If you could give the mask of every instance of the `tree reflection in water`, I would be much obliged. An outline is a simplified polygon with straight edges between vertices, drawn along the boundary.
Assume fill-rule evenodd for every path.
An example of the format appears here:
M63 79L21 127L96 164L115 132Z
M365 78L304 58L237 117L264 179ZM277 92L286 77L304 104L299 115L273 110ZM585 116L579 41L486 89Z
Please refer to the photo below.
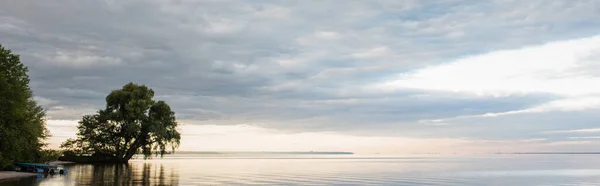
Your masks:
M169 176L164 176L167 175L163 164L157 164L146 163L142 164L114 164L96 165L92 166L93 174L85 174L88 175L93 175L91 178L86 176L80 176L77 180L78 184L101 185L121 185L125 186L134 185L178 185L178 175L174 172L170 172Z
M71 172L67 175L53 175L46 178L38 178L24 179L5 182L0 183L0 185L15 186L31 185L48 186L79 185L104 185L108 186L119 185L123 186L154 185L178 185L179 181L179 175L173 168L165 168L164 164L158 163L154 164L150 163L131 163L129 164L109 164L87 165L74 165L66 168Z

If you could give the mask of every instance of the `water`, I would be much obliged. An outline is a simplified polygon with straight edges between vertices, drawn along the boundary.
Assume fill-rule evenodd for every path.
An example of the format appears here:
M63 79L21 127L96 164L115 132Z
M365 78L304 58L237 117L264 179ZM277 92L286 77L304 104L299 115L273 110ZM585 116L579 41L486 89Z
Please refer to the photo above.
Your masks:
M393 157L349 155L265 155L235 156L194 156L187 155L167 157L159 160L133 160L127 165L76 165L68 167L71 172L65 176L58 175L5 182L0 182L0 186L9 185L30 185L51 186L74 185L267 185L502 185L600 185L600 155L502 155L468 156L427 156Z

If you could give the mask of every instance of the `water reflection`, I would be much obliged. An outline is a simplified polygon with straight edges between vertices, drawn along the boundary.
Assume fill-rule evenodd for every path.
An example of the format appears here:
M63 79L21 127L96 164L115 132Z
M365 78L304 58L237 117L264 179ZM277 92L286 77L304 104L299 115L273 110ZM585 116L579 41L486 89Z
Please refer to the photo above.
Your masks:
M178 175L174 172L169 172L170 176L166 176L165 169L163 164L155 164L149 163L137 164L121 164L99 165L92 165L77 167L72 167L79 172L75 175L77 178L77 185L122 185L126 186L133 185L177 185ZM90 174L90 168L93 173ZM46 185L53 185L51 184L43 184Z
M56 175L45 178L34 178L8 182L0 182L0 186L7 185L38 185L42 186L83 185L241 185L598 185L600 181L600 160L596 156L568 155L530 156L526 155L510 156L491 156L469 157L371 157L346 156L340 157L332 156L238 157L205 157L201 156L171 157L159 160L136 160L126 164L98 165L77 165L68 167L71 172L67 175Z
M141 163L120 164L81 165L69 166L65 167L71 171L68 175L49 175L45 178L27 179L18 180L6 182L0 182L0 185L15 186L31 185L48 186L79 185L109 185L136 186L140 185L144 186L149 185L179 185L177 172L172 169L169 170L165 169L165 165L153 162Z

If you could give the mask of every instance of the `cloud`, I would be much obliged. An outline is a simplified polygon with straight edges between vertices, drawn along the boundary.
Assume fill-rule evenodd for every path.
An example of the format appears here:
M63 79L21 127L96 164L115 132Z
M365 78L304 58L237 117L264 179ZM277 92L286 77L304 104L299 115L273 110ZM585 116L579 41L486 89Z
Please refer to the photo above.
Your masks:
M546 138L552 141L567 137L560 134L539 134L543 131L593 128L596 117L598 89L591 85L598 83L598 30L600 26L598 7L600 3L592 1L447 1L300 1L148 1L144 0L120 1L85 1L69 0L63 4L25 0L0 3L0 35L2 45L21 55L21 61L29 67L32 89L51 120L75 120L104 107L105 95L129 82L146 84L155 90L156 98L167 101L176 112L178 119L191 125L211 125L225 127L245 124L288 133L307 133L333 132L346 136L400 137L419 139L432 138L482 140L514 140ZM430 120L443 120L444 125L431 125Z
M384 46L379 46L381 47L376 47L368 50L352 54L353 57L363 59L373 58L382 56L386 55L389 51L389 49L388 48Z
M62 52L57 52L55 58L51 61L55 62L59 65L63 65L73 67L86 67L103 66L107 65L110 66L114 65L118 65L122 63L122 59L105 56L88 55L82 54L69 54Z
M600 132L600 128L587 128L589 129L584 129L568 130L549 131L545 131L544 133L596 133Z
M38 96L34 96L34 100L39 104L44 105L50 105L56 103L57 103L57 101L42 97Z
M569 139L577 139L575 140L580 139L600 139L600 136L587 136L583 137L569 137Z
M543 149L545 139L492 140L477 140L444 138L416 139L400 137L356 136L333 132L312 132L292 133L248 125L232 125L228 126L212 125L197 125L181 124L180 129L182 136L181 150L226 151L345 151L363 154L379 153L386 154L436 153L497 152L500 148L504 152L515 152L521 149ZM50 147L57 147L64 139L75 136L75 131L67 127L76 125L76 121L64 120L48 120L48 126L54 138L50 141ZM553 142L549 146L560 145ZM510 145L516 143L520 145Z
M419 121L420 123L433 126L439 126L463 123L469 120L482 120L486 118L495 117L505 118L511 115L520 115L529 116L547 112L565 114L572 112L594 110L600 106L597 95L599 90L590 84L600 84L597 75L581 69L593 68L597 57L600 53L600 35L586 38L554 42L511 50L498 51L459 59L449 63L425 68L401 75L397 79L374 85L374 89L386 92L407 89L417 89L465 94L487 97L510 97L516 95L539 94L548 94L557 96L556 100L544 102L521 109L498 112L488 112L472 115L463 115L447 118L425 119Z
M546 112L559 111L565 112L572 111L581 111L600 108L600 98L596 96L584 96L582 97L577 97L567 98L551 101L520 110L513 110L502 112L493 112L475 115L466 115L449 118L426 120L421 120L418 122L422 123L436 125L444 124L451 121L456 120L471 118L476 118L497 117L509 115L523 114L534 113Z
M384 82L373 86L384 91L392 91L403 88L408 88L465 93L479 95L502 96L514 94L548 93L567 96L573 96L600 93L600 88L588 85L600 84L600 79L592 74L582 73L579 69L584 68L592 59L600 54L600 35L587 38L547 43L543 45L532 46L519 49L498 51L464 58L445 64L424 68L411 73L402 74L395 80Z

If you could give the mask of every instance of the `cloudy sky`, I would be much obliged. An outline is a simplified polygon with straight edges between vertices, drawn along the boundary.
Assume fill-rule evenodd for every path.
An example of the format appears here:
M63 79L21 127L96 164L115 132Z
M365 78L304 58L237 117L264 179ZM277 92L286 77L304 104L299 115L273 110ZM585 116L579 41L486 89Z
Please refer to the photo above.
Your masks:
M249 1L227 0L107 0L90 1L71 0L20 1L0 1L0 44L18 53L30 70L31 86L39 103L47 109L48 127L53 135L49 145L54 148L63 140L74 135L77 120L104 107L104 97L111 91L129 82L145 84L155 90L157 99L167 101L177 114L183 136L181 150L259 150L284 151L329 150L371 153L539 151L600 151L600 1L590 0L488 0L389 0L356 1L344 0L309 1L301 0L265 0Z

